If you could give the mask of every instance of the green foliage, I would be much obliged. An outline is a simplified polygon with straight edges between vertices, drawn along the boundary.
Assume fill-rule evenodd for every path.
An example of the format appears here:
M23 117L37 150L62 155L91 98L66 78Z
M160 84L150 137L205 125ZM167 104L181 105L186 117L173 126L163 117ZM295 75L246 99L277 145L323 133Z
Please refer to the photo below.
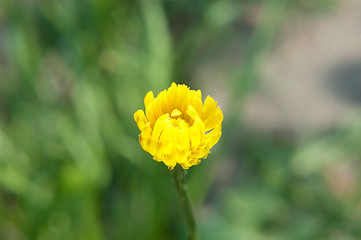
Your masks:
M168 87L172 81L192 83L195 68L210 61L218 61L233 37L240 37L242 46L238 59L226 69L228 78L223 84L227 86L233 103L228 107L238 109L238 104L257 84L259 62L277 38L277 32L287 17L287 9L327 9L333 1L293 1L281 0L259 1L228 1L88 0L66 0L22 1L2 0L0 4L0 239L52 239L87 239L183 239L185 235L185 224L169 171L165 166L154 161L139 147L133 113L143 107L143 98L148 90L157 92ZM202 239L285 239L289 240L318 239L360 239L360 149L360 127L353 123L347 124L337 132L302 142L285 140L247 130L247 126L237 127L239 111L225 116L223 137L208 159L189 171L188 179L191 196L194 201ZM333 180L343 174L342 169L353 176L343 185ZM260 18L252 21L255 10L260 11Z

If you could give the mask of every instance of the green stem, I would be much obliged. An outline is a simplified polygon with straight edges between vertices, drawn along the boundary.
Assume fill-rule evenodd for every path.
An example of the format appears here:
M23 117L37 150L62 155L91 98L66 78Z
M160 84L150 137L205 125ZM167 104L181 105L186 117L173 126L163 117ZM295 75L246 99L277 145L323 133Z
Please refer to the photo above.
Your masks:
M177 165L172 171L172 176L179 196L186 219L189 226L189 240L194 240L198 239L197 236L197 232L195 220L187 188L185 181L185 170L179 165Z

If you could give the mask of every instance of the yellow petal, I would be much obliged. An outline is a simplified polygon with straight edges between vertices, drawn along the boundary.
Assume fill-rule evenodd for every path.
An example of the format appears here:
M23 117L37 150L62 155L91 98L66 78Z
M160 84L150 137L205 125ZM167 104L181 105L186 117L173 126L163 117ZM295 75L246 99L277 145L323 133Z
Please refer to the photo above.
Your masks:
M196 93L195 96L195 97L191 98L190 104L191 104L198 113L200 113L202 109L202 102L201 98L197 97L196 97Z
M192 126L193 126L199 129L201 133L201 135L204 135L205 131L205 127L204 123L201 119L198 113L191 104L190 106L189 104L187 111L187 113L193 120L194 121Z
M205 159L208 155L210 153L209 148L203 147L205 148L200 149L199 154L199 158L201 158Z
M153 106L154 102L150 102L152 103L149 103L147 107L145 113L146 111L146 116L150 123L151 123L152 127L154 126L156 119L154 115Z
M187 124L183 122L182 121L179 125L179 126L177 129L177 134L176 136L177 140L177 144L176 146L179 151L183 151L188 150L189 152L190 146L189 130L189 126L183 126Z
M150 123L148 122L144 127L142 132L139 136L139 140L140 144L144 150L148 152L153 155L155 152L154 145L151 139L151 134L152 132Z
M161 149L159 149L159 153L165 155L169 155L173 154L175 150L174 137L176 134L176 130L174 126L168 125L163 131L160 138L161 144Z
M157 97L157 109L159 113L158 117L164 114L169 112L168 105L168 96L167 91L163 91L159 93Z
M219 125L206 135L205 140L209 148L213 147L219 140L221 136L222 132L221 131L222 128L220 123Z
M158 142L160 138L160 136L167 126L168 126L169 122L169 114L165 114L158 118L153 129L152 138L152 139L154 142Z
M209 96L207 96L207 97L202 108L201 117L202 120L205 121L215 109L217 107L217 103L214 99Z
M186 162L187 160L188 155L188 151L184 150L185 151L178 151L176 154L176 155L175 159L178 164L182 164Z
M177 90L177 98L175 99L175 103L174 107L178 109L182 112L185 112L187 103L187 97L189 90L189 88L185 85L178 85Z
M143 131L144 125L149 122L148 121L145 115L143 110L138 110L134 115L134 120L135 120L140 131Z
M186 111L189 116L195 121L199 119L200 119L199 113L198 113L192 105L188 105L187 111Z
M201 133L200 129L196 126L192 126L190 129L190 135L189 133L190 138L191 148L193 149L197 149L201 141Z
M177 94L177 85L173 82L170 88L167 90L168 94L168 99L169 109L170 111L175 108L178 108L174 105L176 104Z
M144 104L146 109L149 104L150 103L154 101L154 96L152 91L151 91L147 93L144 99Z
M214 128L223 121L223 114L220 108L218 107L217 107L204 122L205 126L207 132L208 131Z
M177 164L176 160L174 156L174 154L170 155L166 155L162 156L162 159L165 165L168 166L168 169L172 170L176 165Z

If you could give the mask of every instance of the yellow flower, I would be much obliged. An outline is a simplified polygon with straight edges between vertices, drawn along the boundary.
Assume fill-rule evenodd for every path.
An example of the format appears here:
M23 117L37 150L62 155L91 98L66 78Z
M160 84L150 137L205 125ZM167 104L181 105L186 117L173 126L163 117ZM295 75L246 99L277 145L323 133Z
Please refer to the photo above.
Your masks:
M178 85L173 82L170 88L159 93L155 99L152 91L147 93L144 99L146 111L138 110L134 115L134 119L137 123L138 127L141 132L139 136L139 142L143 149L153 155L154 160L165 163L169 169L173 169L178 163L185 169L198 164L201 158L206 158L209 153L211 148L216 144L221 136L223 113L214 100L208 95L203 105L201 91L190 90L186 85Z

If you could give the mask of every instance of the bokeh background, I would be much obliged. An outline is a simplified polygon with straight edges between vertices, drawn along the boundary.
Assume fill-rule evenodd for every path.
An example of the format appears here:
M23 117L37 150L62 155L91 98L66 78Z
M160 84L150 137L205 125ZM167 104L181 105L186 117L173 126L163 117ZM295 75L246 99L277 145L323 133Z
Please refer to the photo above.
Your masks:
M361 240L361 27L361 0L182 0L0 0L0 240L29 240L176 239L186 239L186 226L169 171L166 166L153 160L138 144L138 131L132 113L143 107L143 98L150 89L156 93L169 87L171 82L184 83L216 99L224 112L223 136L207 159L188 171L187 180L200 232L201 239L250 240L311 240Z

